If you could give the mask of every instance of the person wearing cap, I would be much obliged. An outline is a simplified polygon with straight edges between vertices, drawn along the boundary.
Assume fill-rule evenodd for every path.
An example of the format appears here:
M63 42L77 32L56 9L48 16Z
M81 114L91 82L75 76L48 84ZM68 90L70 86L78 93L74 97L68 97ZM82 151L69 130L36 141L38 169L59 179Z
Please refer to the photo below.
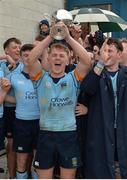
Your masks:
M39 25L40 35L44 36L45 38L48 34L49 35L50 30L50 26L48 20L46 19L44 19L40 21Z
M50 34L32 50L29 57L29 74L34 83L38 95L38 99L40 110L40 129L38 142L36 156L35 154L34 166L37 171L39 179L52 179L55 162L56 158L58 159L60 167L60 178L72 179L75 178L76 169L81 165L80 156L79 145L77 137L76 125L75 112L75 108L77 101L78 89L80 82L86 75L91 68L91 64L89 56L82 46L78 42L73 39L69 33L68 29L65 24L61 22L60 24L61 28L65 28L66 35L65 38L66 42L71 46L73 50L79 57L80 61L76 67L75 70L65 75L65 67L69 60L69 52L68 48L65 44L59 43L52 43L49 49L48 54L48 62L50 66L50 72L45 72L42 68L40 63L37 58L42 54L43 50L49 46L53 39L53 38Z

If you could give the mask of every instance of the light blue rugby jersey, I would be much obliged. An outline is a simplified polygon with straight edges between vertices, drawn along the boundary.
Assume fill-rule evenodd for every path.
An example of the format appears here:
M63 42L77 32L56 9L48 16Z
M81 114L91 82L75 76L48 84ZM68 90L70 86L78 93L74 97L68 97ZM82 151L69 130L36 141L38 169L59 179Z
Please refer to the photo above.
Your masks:
M1 62L0 60L0 66L4 72L4 76L6 77L10 74L17 72L21 72L22 71L24 66L22 62L17 62L17 65L15 69L11 70L8 69L7 65L7 61L6 60L2 60ZM8 102L5 102L4 106L9 107L15 107L15 104L12 104ZM9 92L8 91L8 95L15 97L13 96L15 96L14 93L13 89L11 88Z
M10 81L15 94L16 102L16 118L24 120L32 120L39 119L40 117L40 115L38 101L36 89L35 90L33 84L31 80L26 78L22 73L18 73L16 72L9 75L8 74L8 78Z
M74 71L67 74L62 78L60 79L58 83L54 83L48 72L44 72L43 75L39 81L35 84L37 89L40 109L40 126L41 130L56 131L69 131L76 130L75 108L76 107L77 99L79 84L76 79L74 75Z
M4 73L5 78L8 74L16 72L21 72L23 70L24 64L21 62L17 62L17 63L16 67L12 70L9 70L7 66L7 61L6 60L2 60L1 62L0 60L0 66L2 69Z

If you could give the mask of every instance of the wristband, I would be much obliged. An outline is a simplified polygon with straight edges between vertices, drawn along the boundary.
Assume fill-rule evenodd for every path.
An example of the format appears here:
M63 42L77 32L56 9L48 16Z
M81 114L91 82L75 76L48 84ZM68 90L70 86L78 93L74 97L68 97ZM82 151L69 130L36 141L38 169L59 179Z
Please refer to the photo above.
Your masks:
M100 75L104 68L104 62L102 61L98 61L95 67L94 68L94 72L98 75Z
M102 70L104 69L104 62L102 61L98 61L95 67L96 67Z

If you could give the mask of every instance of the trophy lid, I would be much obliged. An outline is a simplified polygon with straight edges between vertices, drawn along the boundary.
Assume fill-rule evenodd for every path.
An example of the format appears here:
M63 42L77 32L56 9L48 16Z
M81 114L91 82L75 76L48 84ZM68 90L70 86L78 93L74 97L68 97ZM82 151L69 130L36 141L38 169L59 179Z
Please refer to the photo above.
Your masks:
M64 9L59 9L56 14L56 18L59 20L68 20L72 21L73 19L73 18L70 12Z

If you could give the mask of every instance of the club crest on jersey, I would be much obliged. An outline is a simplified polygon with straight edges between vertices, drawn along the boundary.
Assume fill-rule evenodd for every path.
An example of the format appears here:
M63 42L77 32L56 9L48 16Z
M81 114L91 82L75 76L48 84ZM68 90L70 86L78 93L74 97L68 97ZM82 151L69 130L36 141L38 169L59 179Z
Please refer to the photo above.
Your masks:
M67 82L62 82L61 84L61 88L63 88L67 86Z

